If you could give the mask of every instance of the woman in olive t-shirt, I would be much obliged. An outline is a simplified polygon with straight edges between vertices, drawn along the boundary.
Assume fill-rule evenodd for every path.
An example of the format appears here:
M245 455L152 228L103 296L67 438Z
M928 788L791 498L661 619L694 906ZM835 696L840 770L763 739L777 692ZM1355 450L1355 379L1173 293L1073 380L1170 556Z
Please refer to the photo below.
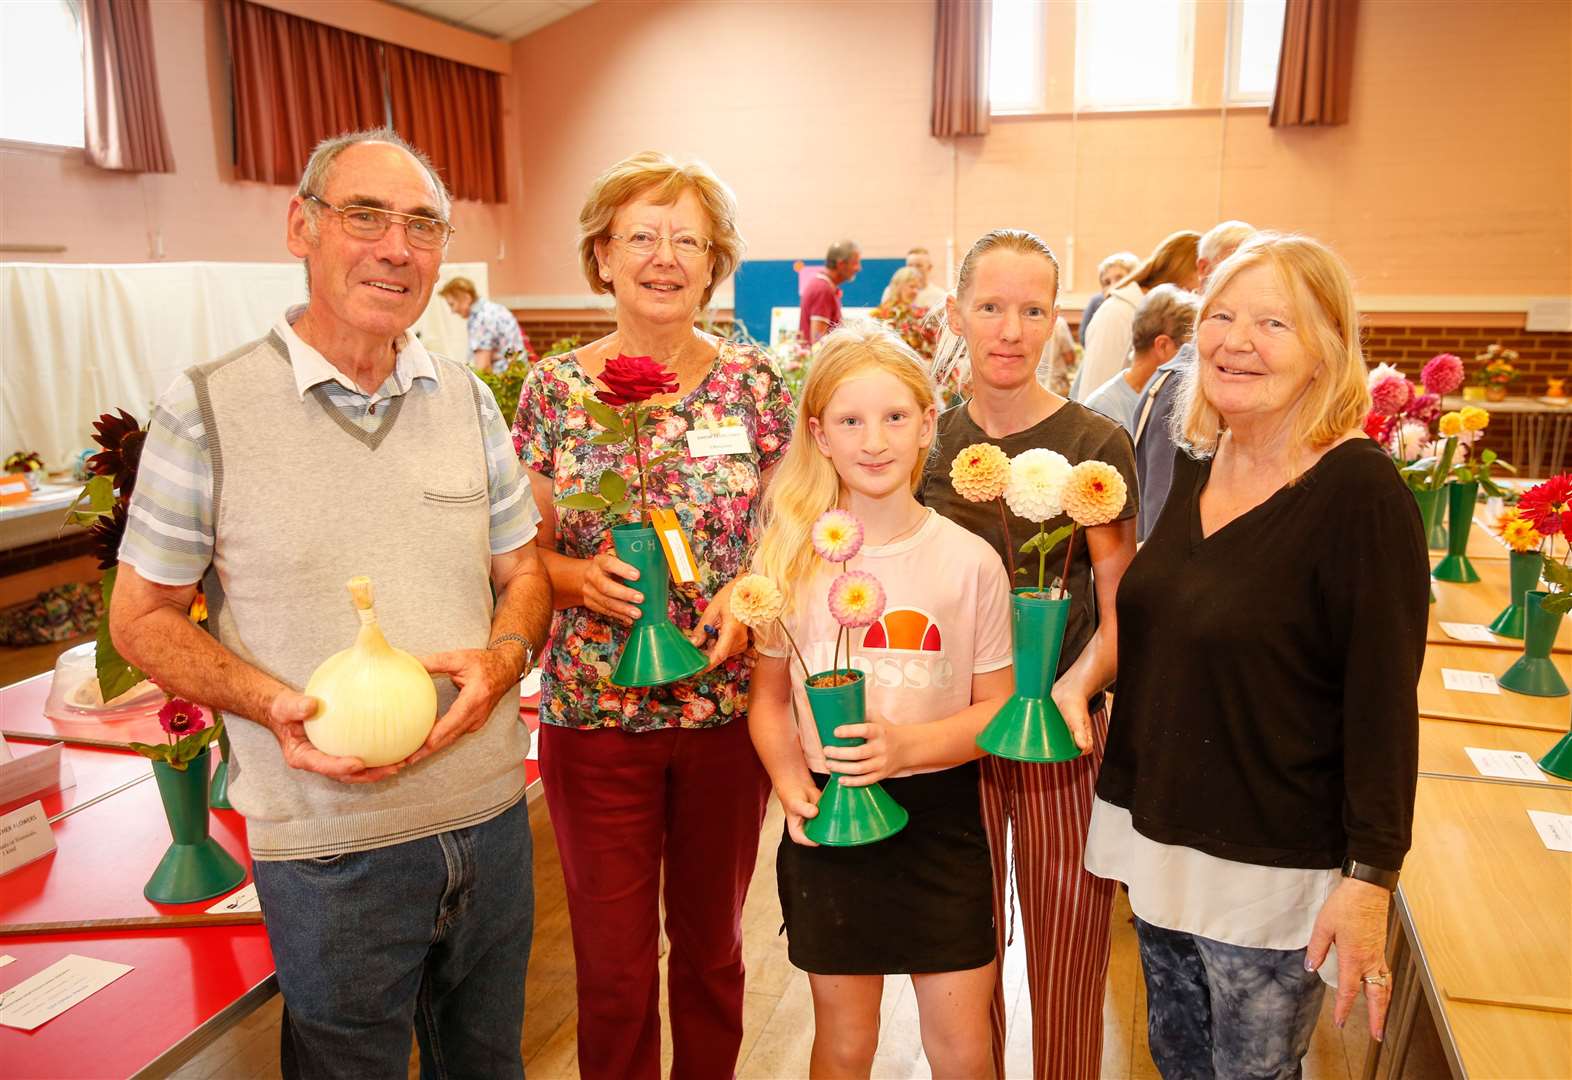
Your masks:
M1008 564L1026 565L1016 550L1038 527L1012 514L1008 542L996 503L968 503L950 487L950 463L959 451L978 442L990 442L1012 456L1031 448L1053 449L1074 464L1089 459L1106 461L1124 474L1130 493L1118 521L1075 532L1068 582L1071 607L1054 695L1085 755L1071 763L1026 764L990 756L982 759L981 800L993 858L996 932L1001 957L1008 920L1008 837L1013 827L1016 881L1027 948L1035 1077L1096 1078L1101 1060L1103 994L1109 955L1108 922L1114 883L1086 874L1082 864L1095 784L1108 728L1102 693L1115 671L1114 599L1122 573L1135 554L1136 476L1131 440L1121 426L1052 392L1036 382L1037 363L1053 332L1059 267L1048 245L1030 232L998 229L977 240L961 265L957 294L948 307L950 329L965 339L972 366L973 398L940 416L937 452L922 489L926 504L990 542ZM1002 981L996 988L992 1017L994 1060L1002 1069L1005 1018ZM1048 565L1062 571L1066 554L1062 543L1049 555ZM1062 516L1046 525L1051 530L1069 521Z

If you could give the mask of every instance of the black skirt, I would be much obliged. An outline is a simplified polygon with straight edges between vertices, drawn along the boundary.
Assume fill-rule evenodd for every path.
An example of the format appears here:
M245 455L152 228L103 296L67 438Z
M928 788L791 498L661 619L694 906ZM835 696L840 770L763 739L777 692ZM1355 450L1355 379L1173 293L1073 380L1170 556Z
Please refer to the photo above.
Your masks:
M907 826L891 838L858 847L805 847L784 832L777 859L778 890L788 936L789 958L796 967L814 974L873 975L957 971L977 968L996 958L991 862L979 805L978 766L973 761L944 771L881 781L885 791L910 814ZM814 776L821 790L829 777Z

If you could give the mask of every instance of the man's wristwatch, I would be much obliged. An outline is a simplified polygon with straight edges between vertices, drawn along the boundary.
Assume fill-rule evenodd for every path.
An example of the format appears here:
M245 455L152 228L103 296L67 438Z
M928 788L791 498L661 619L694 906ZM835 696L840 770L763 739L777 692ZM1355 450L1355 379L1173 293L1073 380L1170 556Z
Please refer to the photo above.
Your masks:
M488 649L494 649L504 644L511 643L516 643L524 647L526 659L520 674L520 678L527 674L535 665L535 659L534 648L528 639L521 635L514 633L506 633L495 636L488 644Z
M1370 864L1360 862L1348 857L1343 863L1341 869L1342 876L1352 878L1384 888L1394 892L1398 884L1399 872L1376 867Z

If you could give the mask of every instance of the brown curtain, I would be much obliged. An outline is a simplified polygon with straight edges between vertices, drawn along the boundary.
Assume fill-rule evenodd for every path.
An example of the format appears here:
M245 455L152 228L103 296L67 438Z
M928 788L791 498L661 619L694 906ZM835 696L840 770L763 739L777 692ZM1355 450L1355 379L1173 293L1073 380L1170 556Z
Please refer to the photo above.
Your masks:
M1274 127L1321 126L1341 125L1348 121L1358 0L1287 0L1276 88L1268 122Z
M298 182L313 147L322 139L346 132L378 127L387 123L378 43L372 39L239 0L226 0L224 9L232 75L236 174L239 179L293 185Z
M148 0L81 0L81 14L84 48L85 149L88 162L101 168L135 172L174 172L174 160L160 103Z
M986 0L937 0L931 124L931 133L937 137L986 134L990 128L990 111L988 95L989 39L992 5Z
M428 154L455 198L497 203L506 201L499 75L493 72L388 44L384 48L393 126L405 139Z

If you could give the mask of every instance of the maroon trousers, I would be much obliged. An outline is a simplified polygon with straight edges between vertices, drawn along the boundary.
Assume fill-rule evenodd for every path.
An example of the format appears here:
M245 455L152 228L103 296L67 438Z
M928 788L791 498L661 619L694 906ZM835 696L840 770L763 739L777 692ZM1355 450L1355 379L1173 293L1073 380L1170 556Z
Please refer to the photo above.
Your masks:
M658 902L663 857L666 930L669 939L668 988L674 1051L672 1080L709 1080L733 1076L743 1031L744 977L741 918L771 786L751 744L745 720L739 717L718 728L628 733L615 729L582 730L542 724L540 765L565 879L577 973L579 1072L587 1080L659 1080L661 1056L657 956Z

